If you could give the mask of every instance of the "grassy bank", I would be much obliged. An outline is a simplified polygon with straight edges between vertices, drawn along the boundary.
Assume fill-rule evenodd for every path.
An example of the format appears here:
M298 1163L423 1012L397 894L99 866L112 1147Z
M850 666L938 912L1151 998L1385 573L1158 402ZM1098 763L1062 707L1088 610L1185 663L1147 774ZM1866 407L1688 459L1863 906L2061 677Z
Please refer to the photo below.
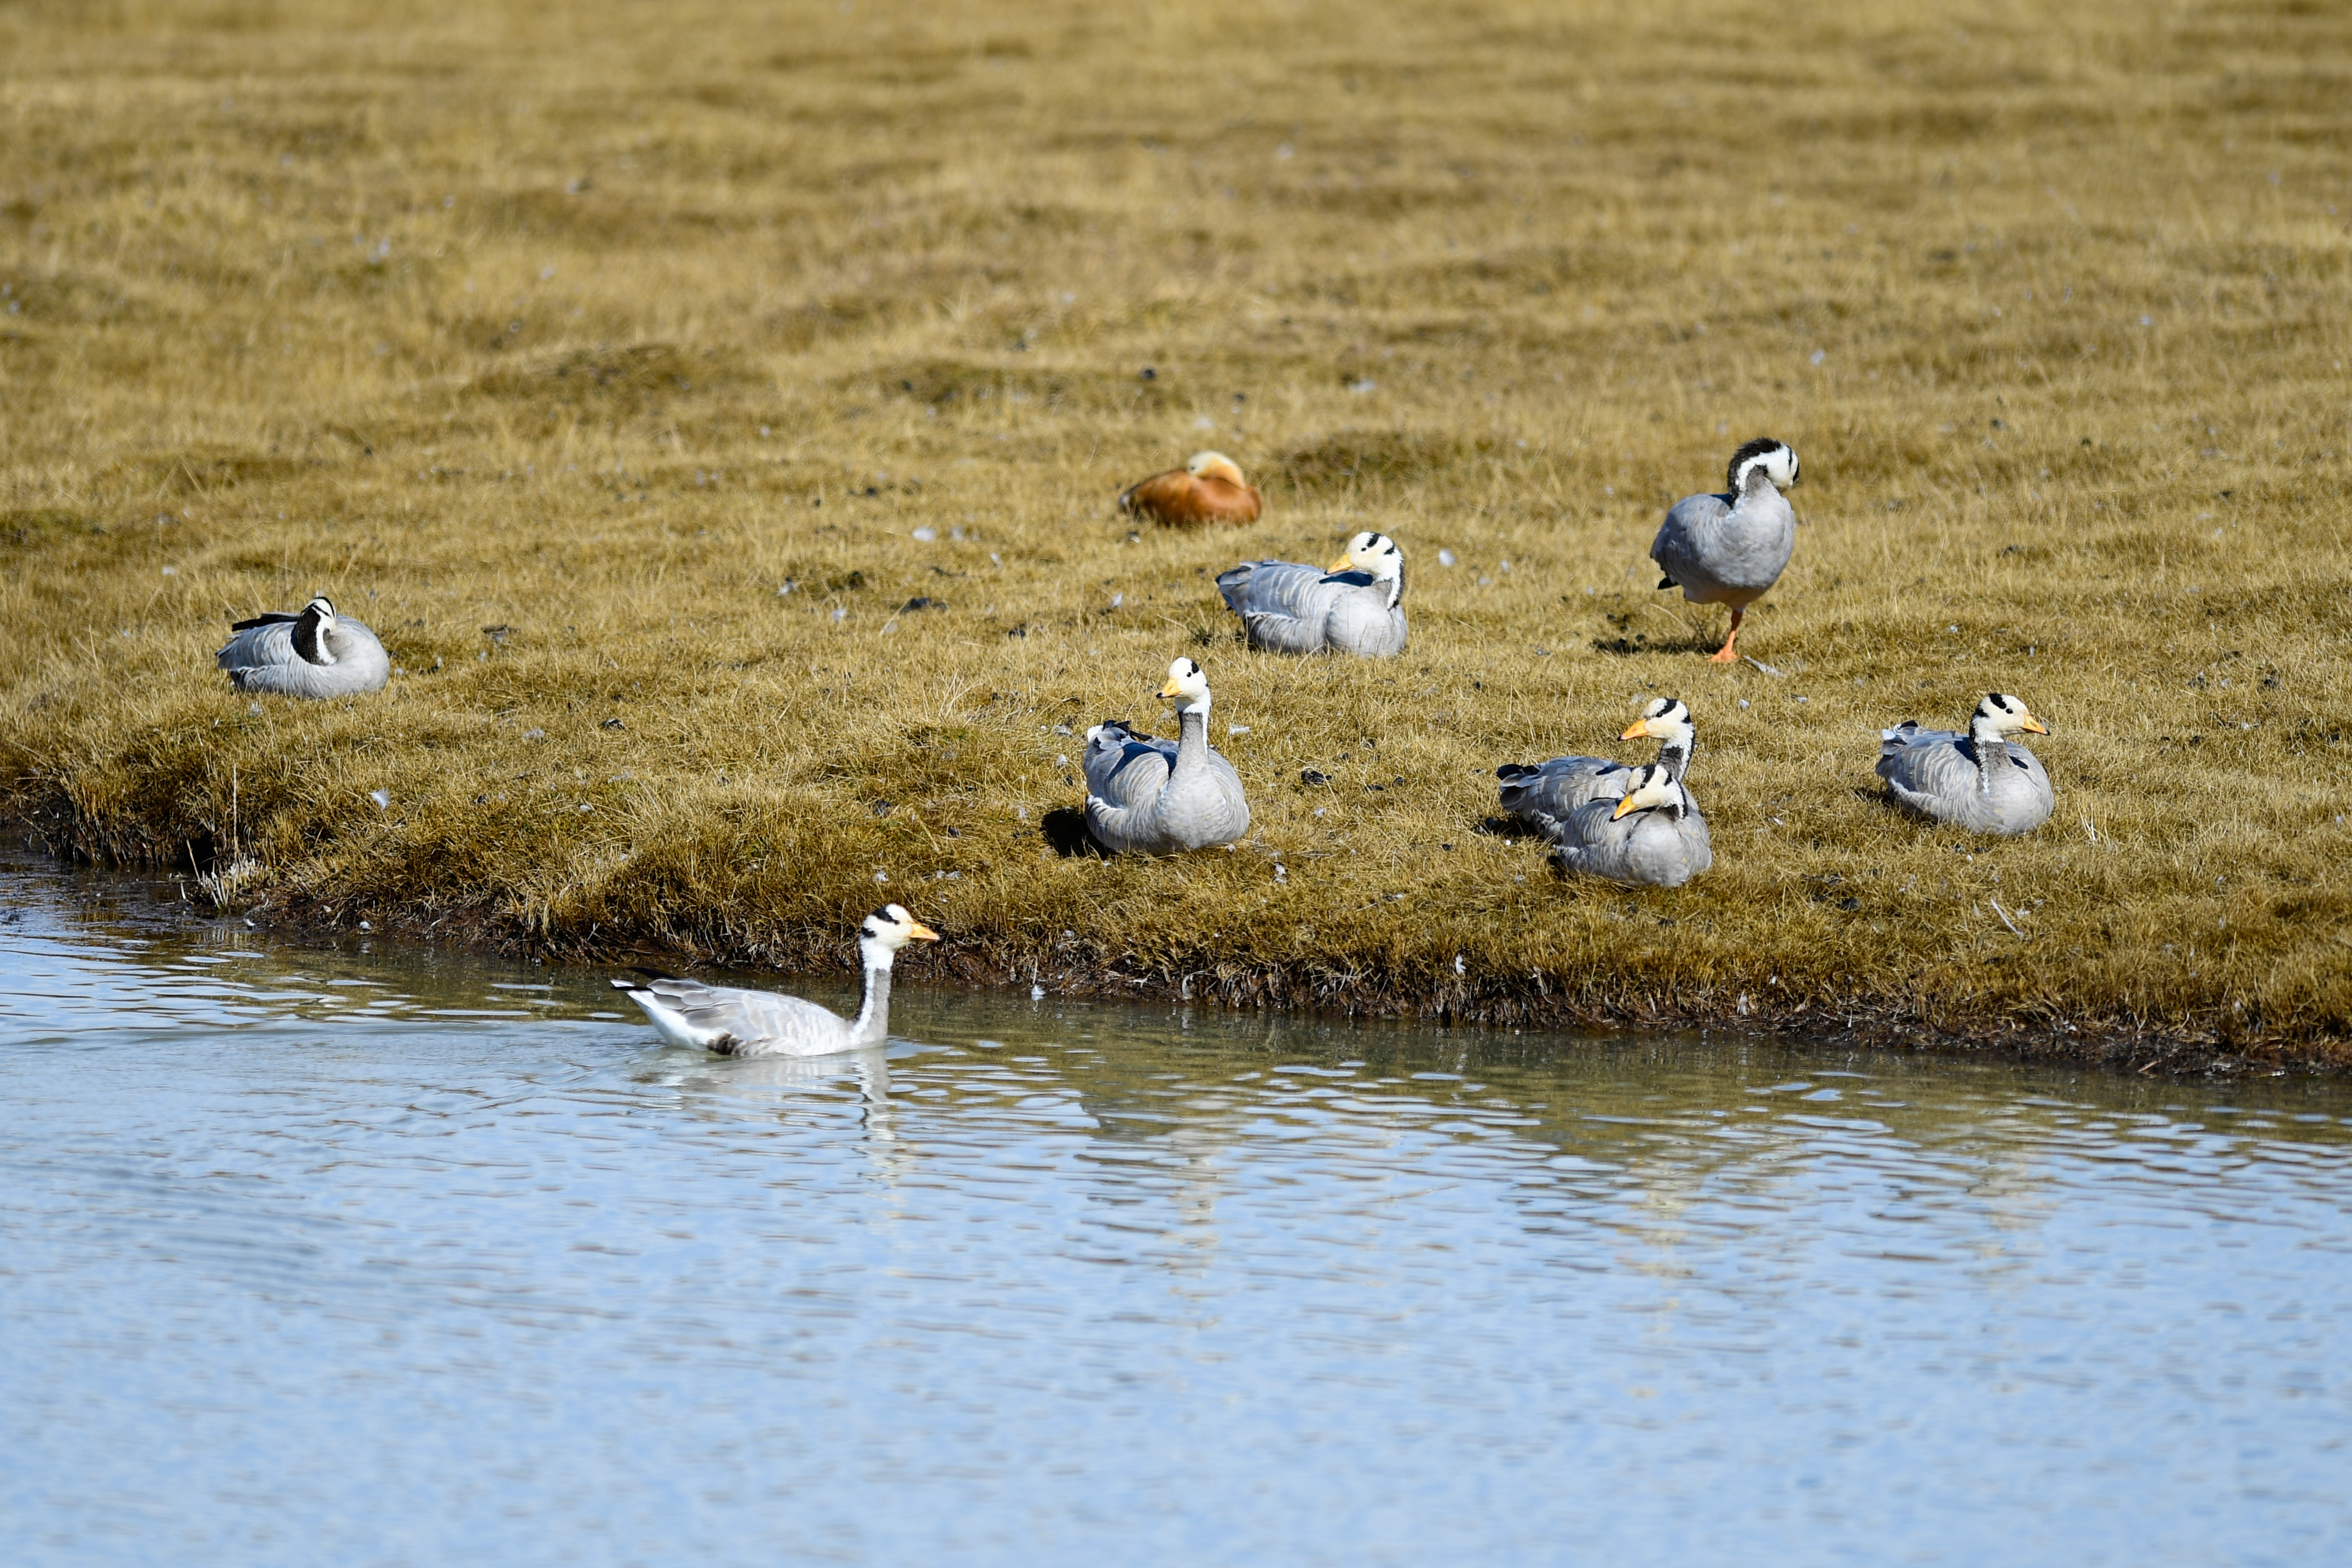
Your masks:
M656 949L789 966L847 963L846 922L886 888L950 937L908 971L1507 1018L1832 1019L2063 1051L2117 1038L2340 1063L2352 1018L2352 559L2345 532L2352 384L2352 16L2326 7L1826 4L1805 16L1726 5L920 9L898 5L449 5L389 28L378 5L121 4L0 8L0 785L11 812L83 854L239 874L241 906L587 954ZM1602 749L1649 694L1691 703L1717 869L1669 894L1559 883L1536 847L1485 834L1497 763ZM1180 651L1208 669L1218 738L1254 790L1255 839L1240 851L1151 864L1059 858L1039 835L1047 811L1075 805L1076 730L1110 715L1173 727L1149 695ZM1662 510L1759 433L1802 455L1798 555L1740 640L1772 673L1705 664L1723 620L1658 591L1645 549ZM1989 688L2021 694L2048 723L2057 816L2026 840L1986 846L1897 818L1872 778L1875 727L1910 716L1951 725ZM1249 653L1208 580L1245 554L1322 560L1366 525L1409 551L1412 647L1380 665ZM378 629L403 672L375 698L314 707L236 696L209 664L229 619L317 592ZM1130 537L1115 490L1204 444L1233 453L1268 499L1253 529Z

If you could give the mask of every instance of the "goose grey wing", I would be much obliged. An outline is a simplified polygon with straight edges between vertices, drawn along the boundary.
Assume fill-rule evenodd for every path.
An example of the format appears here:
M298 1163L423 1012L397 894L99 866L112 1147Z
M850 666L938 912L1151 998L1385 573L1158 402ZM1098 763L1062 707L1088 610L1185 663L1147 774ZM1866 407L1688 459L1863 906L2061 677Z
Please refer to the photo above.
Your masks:
M1650 554L1667 580L1659 586L1707 587L1716 580L1706 566L1706 555L1715 546L1721 525L1730 513L1732 497L1724 495L1698 494L1684 497L1670 509L1654 538Z
M1617 778L1629 770L1609 759L1580 756L1555 758L1535 767L1509 763L1497 770L1503 810L1558 840L1576 809L1589 802L1605 800L1612 810L1623 794L1625 785Z
M643 988L679 1017L715 1051L738 1055L810 1054L836 1046L846 1035L846 1025L830 1010L808 1000L775 993L710 985L667 977L649 982Z
M1297 563L1263 560L1241 563L1217 578L1218 588L1229 608L1241 616L1253 646L1277 652L1306 653L1324 649L1325 622L1332 606L1350 586L1370 581L1367 573L1327 574L1316 567Z
M1088 729L1082 770L1090 793L1119 806L1145 806L1161 791L1174 765L1177 744L1141 735L1115 719Z
M215 653L216 667L232 673L297 661L291 640L291 629L296 617L271 615L236 623L231 639Z

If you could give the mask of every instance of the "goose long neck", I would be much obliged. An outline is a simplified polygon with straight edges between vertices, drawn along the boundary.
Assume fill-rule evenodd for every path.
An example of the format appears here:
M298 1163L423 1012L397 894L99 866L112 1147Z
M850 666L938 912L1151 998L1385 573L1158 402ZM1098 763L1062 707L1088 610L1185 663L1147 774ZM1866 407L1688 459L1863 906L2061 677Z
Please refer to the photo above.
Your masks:
M1979 789L1989 792L1999 769L2009 762L2009 747L1998 727L1990 722L1980 719L1971 723L1969 735L1978 769Z
M1400 560L1394 574L1388 581L1387 608L1392 611L1400 607L1405 591L1405 578L1404 568Z
M1171 774L1171 782L1180 776L1188 778L1206 768L1210 748L1207 735L1208 714L1204 706L1187 706L1180 714L1180 737L1175 763Z
M1656 761L1657 765L1666 769L1668 776L1678 786L1687 770L1695 752L1695 733L1690 729L1685 728L1663 740Z
M334 656L328 645L326 622L315 611L306 610L293 626L291 639L296 654L307 663L322 665L334 664Z
M887 1038L892 972L890 957L887 954L877 958L868 955L865 962L863 993L860 1009L851 1026L851 1039L861 1044L879 1041Z

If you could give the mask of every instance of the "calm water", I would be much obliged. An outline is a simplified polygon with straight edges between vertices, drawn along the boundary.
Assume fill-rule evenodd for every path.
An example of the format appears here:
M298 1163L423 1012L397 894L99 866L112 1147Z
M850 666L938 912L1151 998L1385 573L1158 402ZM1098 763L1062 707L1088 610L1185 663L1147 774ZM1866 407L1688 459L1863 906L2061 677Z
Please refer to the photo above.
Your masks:
M0 866L0 1541L10 1563L2307 1563L2352 1560L2352 1089L2337 1083L2192 1084L1662 1039L1613 1040L1328 1025L955 994L904 993L888 1059L786 1067L667 1051L588 974L271 943L237 924L194 924L135 886L72 880L18 857Z

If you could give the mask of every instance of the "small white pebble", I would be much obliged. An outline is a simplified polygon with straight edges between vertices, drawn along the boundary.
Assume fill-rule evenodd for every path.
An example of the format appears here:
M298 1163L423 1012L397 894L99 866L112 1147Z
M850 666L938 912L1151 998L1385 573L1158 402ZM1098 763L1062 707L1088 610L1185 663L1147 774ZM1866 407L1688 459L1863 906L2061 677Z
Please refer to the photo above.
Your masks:
M1041 985L1033 985L1031 991L1031 1000L1043 1000L1046 993L1045 988Z
M937 529L929 526L921 526L912 530L910 537L920 542L934 542L938 537Z
M847 612L845 607L835 607L831 612L831 620L836 623L843 622L846 618Z
M1439 565L1450 567L1456 563L1456 558L1450 549L1441 549L1437 556Z
M1240 725L1229 725L1228 729L1229 736L1240 736L1251 733L1251 727Z
M359 922L358 928L363 932L368 932L373 930L372 923L363 919Z
M1738 707L1743 710L1749 708L1750 705L1749 700L1742 698L1738 700Z
M878 871L874 875L875 882L878 883L887 883L889 880L887 873Z
M1069 766L1069 759L1066 754L1057 754L1055 760L1055 766L1065 768Z
M388 810L391 799L388 789L379 789L371 792L369 798L380 810Z

